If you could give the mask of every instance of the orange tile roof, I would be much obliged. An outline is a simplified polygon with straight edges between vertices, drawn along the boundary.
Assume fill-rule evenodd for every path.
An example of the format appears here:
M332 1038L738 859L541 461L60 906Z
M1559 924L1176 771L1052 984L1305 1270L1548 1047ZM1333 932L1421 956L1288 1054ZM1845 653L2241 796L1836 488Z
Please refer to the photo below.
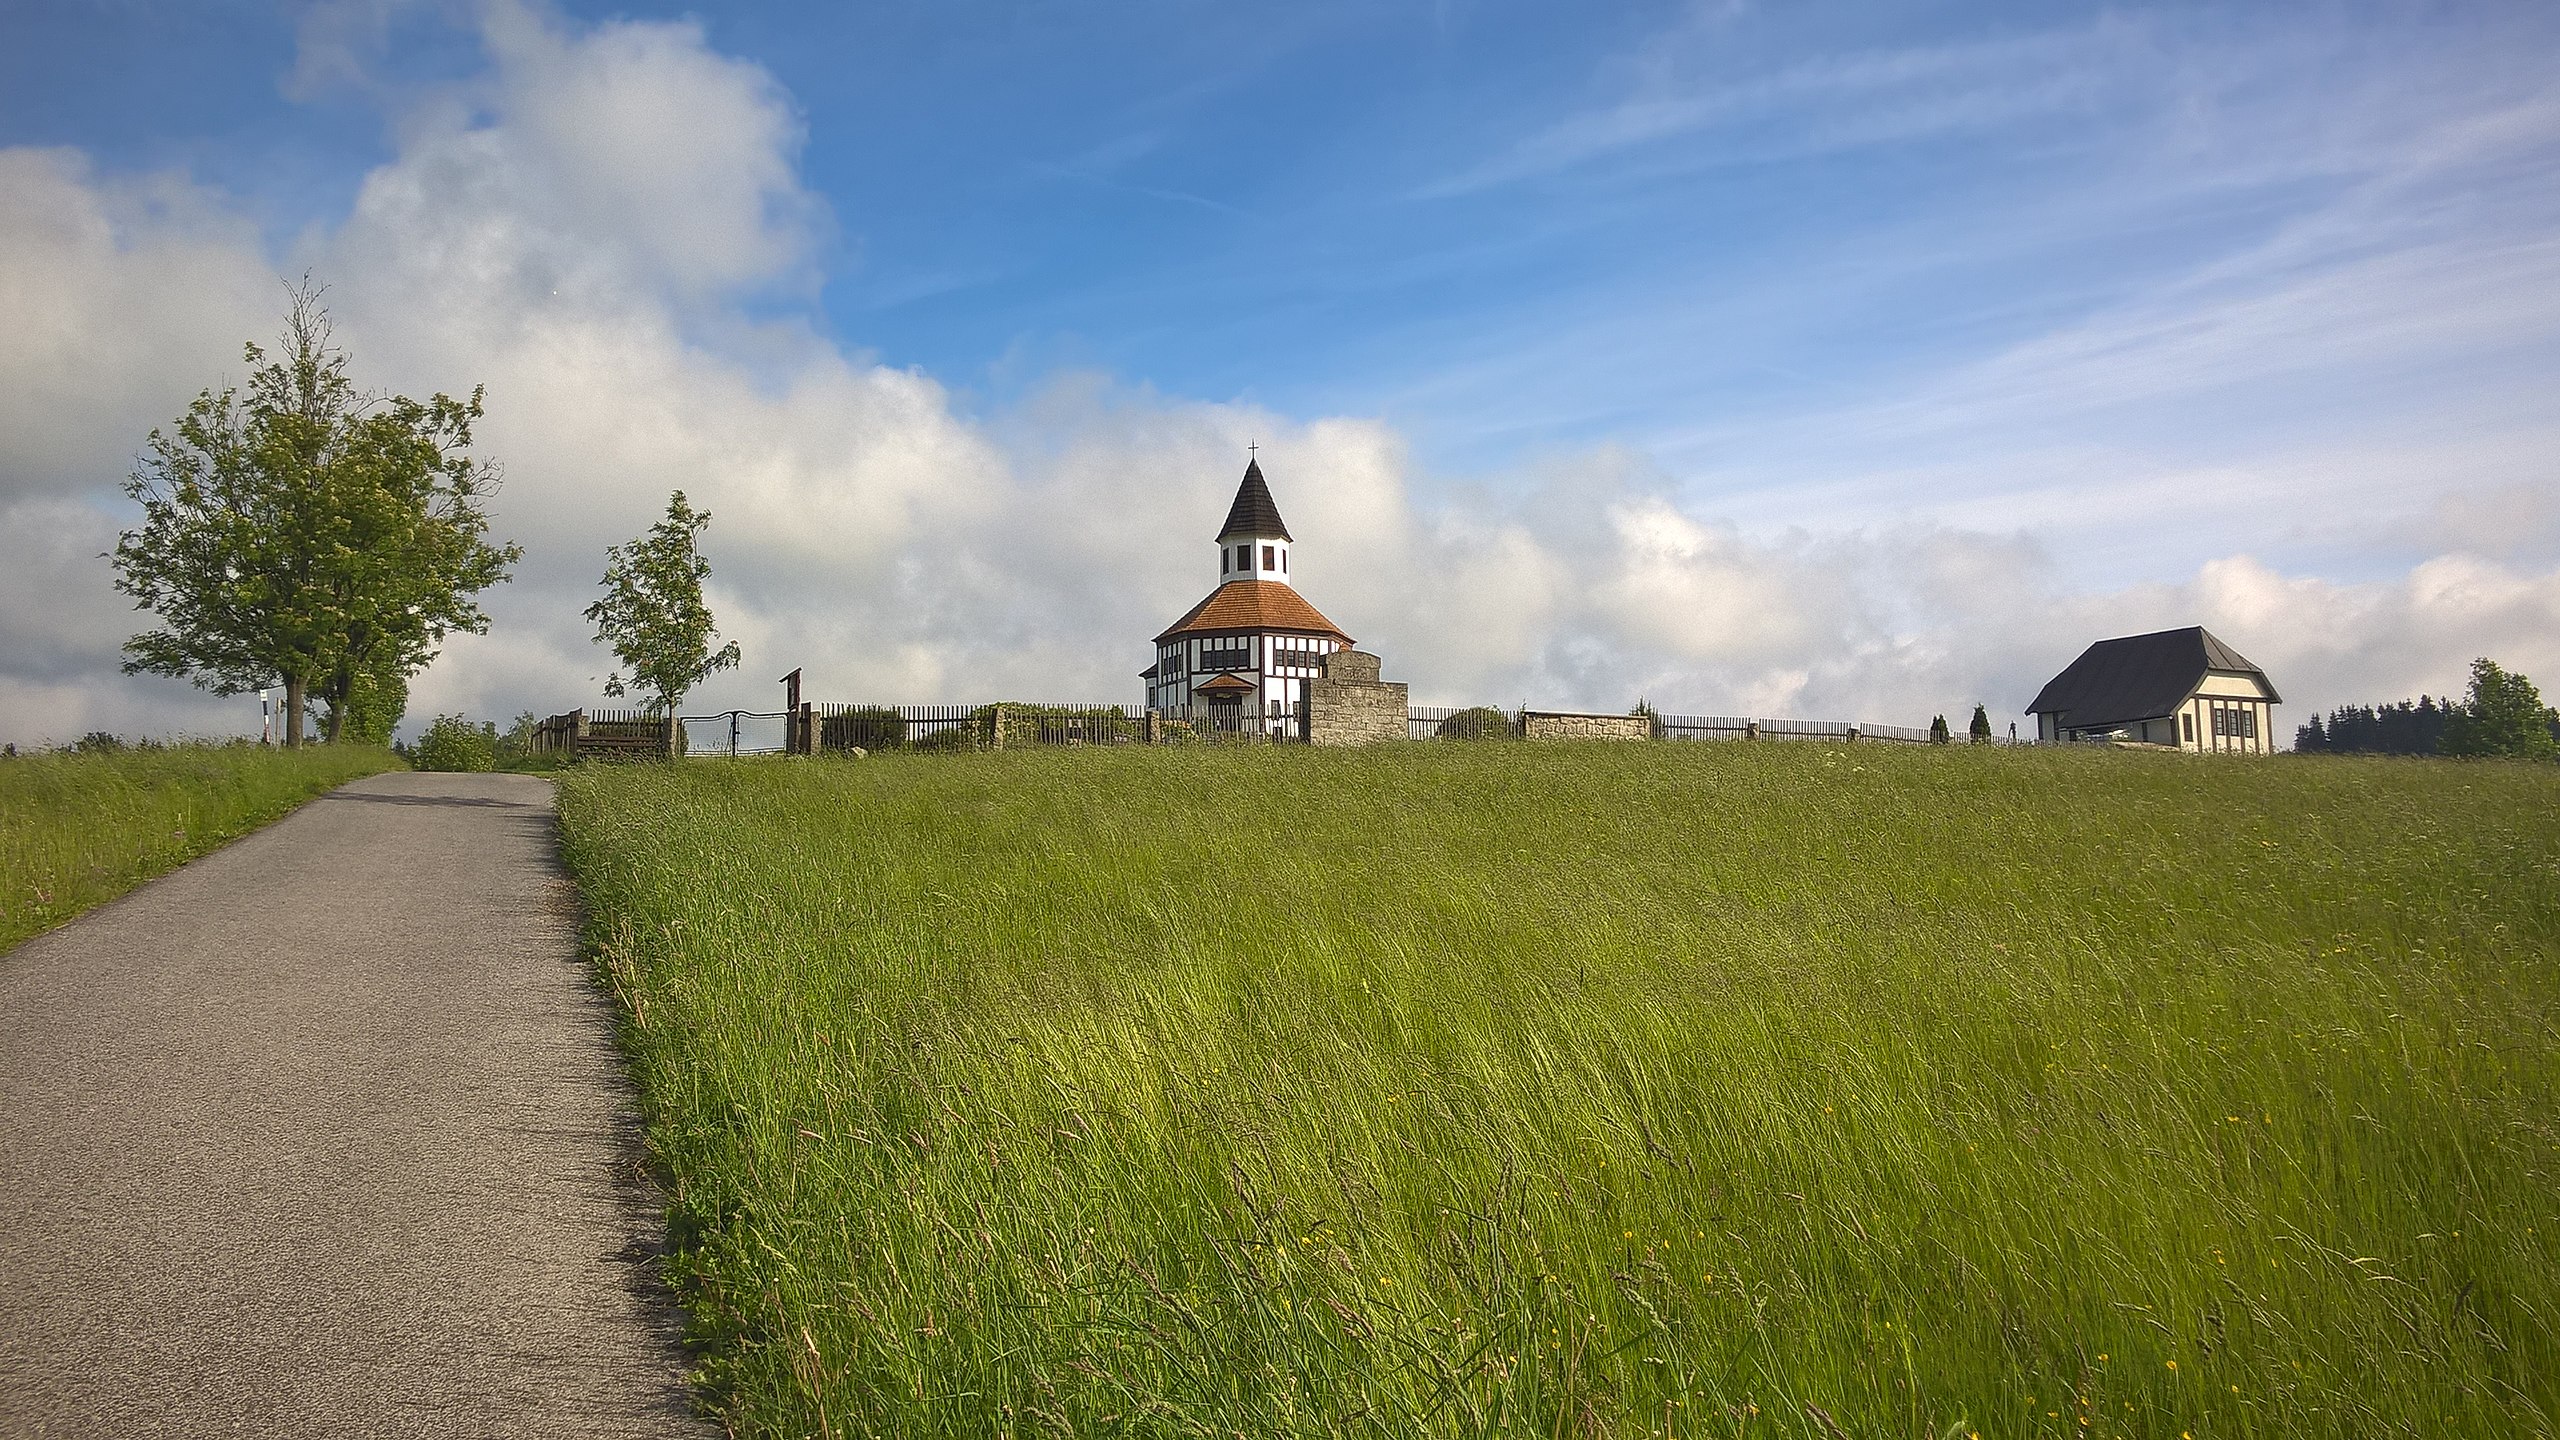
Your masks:
M1232 673L1223 673L1193 688L1195 694L1223 695L1249 693L1254 688L1251 683Z
M1223 584L1156 639L1158 643L1186 634L1226 631L1277 631L1328 636L1350 646L1353 640L1285 583L1261 580L1241 580Z

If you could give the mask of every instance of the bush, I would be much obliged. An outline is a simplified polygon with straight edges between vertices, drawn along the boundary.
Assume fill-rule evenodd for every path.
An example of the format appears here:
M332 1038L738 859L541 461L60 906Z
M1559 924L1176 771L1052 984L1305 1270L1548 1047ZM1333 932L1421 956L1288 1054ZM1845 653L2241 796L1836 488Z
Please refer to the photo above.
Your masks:
M1007 702L997 702L975 708L971 713L973 727L982 740L991 741L994 737L995 714L1000 710L1004 717L1007 745L1036 743L1046 728L1052 737L1068 733L1085 740L1099 742L1137 739L1139 724L1117 709Z
M496 769L497 735L495 723L471 724L464 715L441 715L431 723L410 752L411 763L418 771L483 772Z
M909 748L921 752L951 752L974 751L985 747L977 728L969 724L954 724L911 741Z
M1480 706L1462 710L1441 721L1434 732L1437 738L1467 740L1506 740L1514 738L1516 733L1510 716L1497 708Z
M872 751L896 748L906 744L908 723L897 709L885 706L859 706L820 716L819 748L823 752L841 752L856 748Z

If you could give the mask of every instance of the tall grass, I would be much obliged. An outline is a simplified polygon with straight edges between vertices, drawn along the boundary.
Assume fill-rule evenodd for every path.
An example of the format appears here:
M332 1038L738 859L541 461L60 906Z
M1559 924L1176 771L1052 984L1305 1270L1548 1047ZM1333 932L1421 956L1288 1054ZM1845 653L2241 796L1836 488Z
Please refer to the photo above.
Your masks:
M393 768L400 762L385 748L315 745L292 751L245 746L173 745L92 753L54 753L0 759L0 948L7 948L274 819L312 796L354 778Z
M2551 1435L2560 1406L2560 770L2437 762L2239 761L2110 752L1761 745L1423 746L1357 752L1136 750L610 768L563 780L563 822L672 1192L673 1272L690 1308L709 1403L741 1435Z

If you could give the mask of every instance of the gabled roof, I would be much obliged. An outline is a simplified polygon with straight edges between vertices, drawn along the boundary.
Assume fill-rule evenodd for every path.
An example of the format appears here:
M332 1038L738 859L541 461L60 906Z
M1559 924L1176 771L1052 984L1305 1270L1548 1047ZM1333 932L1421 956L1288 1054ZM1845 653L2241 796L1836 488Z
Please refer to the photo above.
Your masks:
M1240 695L1251 692L1254 688L1251 683L1232 673L1222 673L1194 687L1194 694L1218 696Z
M2063 729L2099 729L2170 715L2195 692L2210 672L2251 675L2264 687L2269 702L2281 701L2263 671L2201 626L2098 641L2042 689L2026 713L2052 715Z
M1329 636L1348 646L1354 642L1286 583L1263 580L1239 580L1223 584L1155 639L1158 644L1186 634L1228 631L1259 632L1274 631Z
M1250 461L1225 523L1217 538L1222 543L1232 538L1276 536L1281 539L1294 541L1278 512L1256 459Z

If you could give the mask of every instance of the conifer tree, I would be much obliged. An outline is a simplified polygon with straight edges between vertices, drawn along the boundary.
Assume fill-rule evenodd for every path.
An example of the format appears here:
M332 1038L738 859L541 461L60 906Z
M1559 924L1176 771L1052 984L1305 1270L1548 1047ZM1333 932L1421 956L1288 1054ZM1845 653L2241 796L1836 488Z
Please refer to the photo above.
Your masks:
M1944 745L1951 743L1951 733L1944 714L1936 714L1933 718L1929 727L1929 739L1931 744Z
M1992 743L1993 731L1985 706L1978 702L1968 729L1970 743L1977 745L1986 745Z

